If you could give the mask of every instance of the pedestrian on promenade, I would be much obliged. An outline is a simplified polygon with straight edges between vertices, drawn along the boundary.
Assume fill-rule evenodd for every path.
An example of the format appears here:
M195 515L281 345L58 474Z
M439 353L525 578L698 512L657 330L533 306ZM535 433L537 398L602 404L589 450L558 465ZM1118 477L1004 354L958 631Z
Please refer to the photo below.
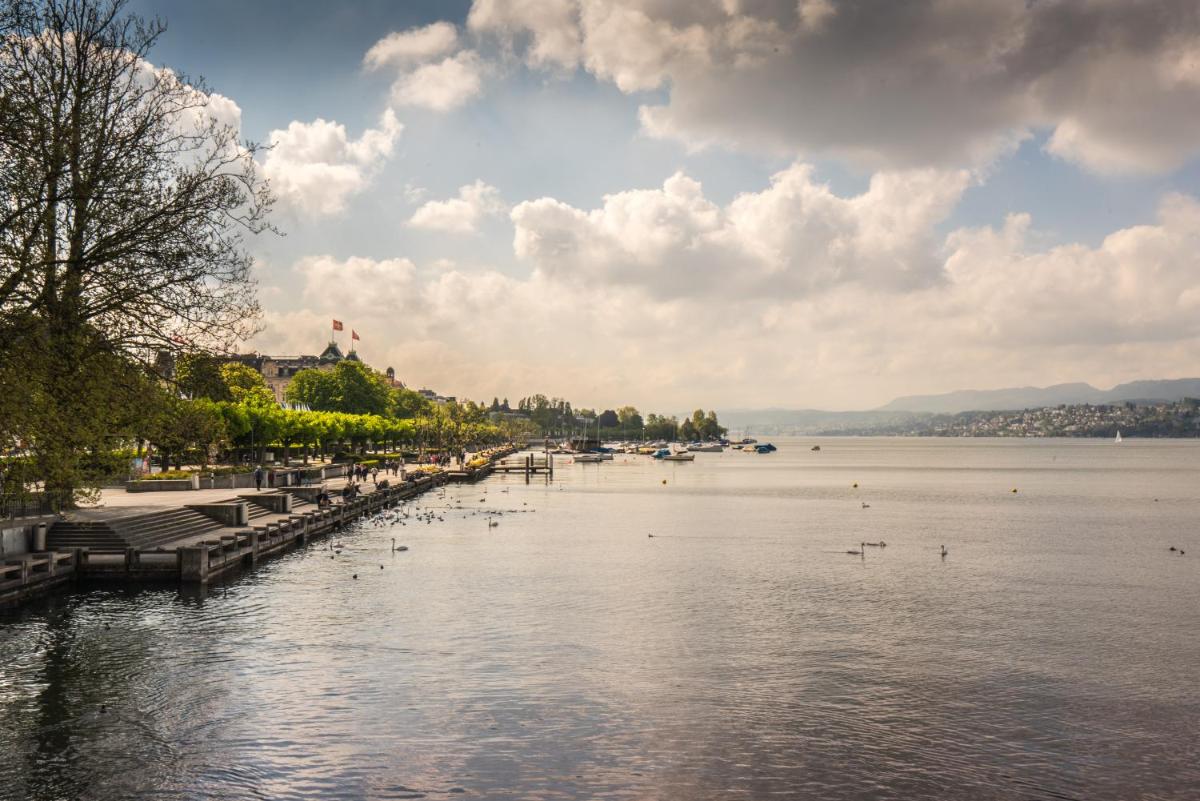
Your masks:
M256 487L256 491L261 491L264 478L264 472L260 464L255 468L254 475L254 479Z
M378 467L372 467L371 472L371 477L373 482L377 485L378 483L378 474L379 472Z

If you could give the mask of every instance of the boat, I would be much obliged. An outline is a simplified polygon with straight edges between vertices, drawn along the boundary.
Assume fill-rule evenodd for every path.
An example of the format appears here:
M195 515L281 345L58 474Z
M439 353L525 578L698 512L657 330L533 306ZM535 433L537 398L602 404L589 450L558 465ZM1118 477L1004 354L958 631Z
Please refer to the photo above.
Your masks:
M573 463L600 463L603 459L601 454L587 453L578 453L573 456Z
M1122 438L1120 431L1118 430L1116 434L1115 440L1115 443L1119 444L1123 441Z
M670 461L687 462L694 461L696 455L685 451L685 452L670 453L667 455L660 458L664 461Z
M777 450L776 446L769 443L758 445L753 447L755 451L760 454L765 454L773 452Z
M712 443L708 444L688 445L688 452L722 452L723 450L722 446L717 443Z
M741 447L742 452L756 452L758 446L751 444L746 444Z

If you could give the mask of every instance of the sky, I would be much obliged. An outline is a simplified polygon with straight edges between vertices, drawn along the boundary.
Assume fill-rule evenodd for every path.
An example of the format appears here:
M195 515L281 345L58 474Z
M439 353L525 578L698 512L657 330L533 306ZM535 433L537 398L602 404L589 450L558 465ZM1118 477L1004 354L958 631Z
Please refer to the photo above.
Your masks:
M243 137L269 146L257 159L277 198L273 220L279 231L250 241L264 314L262 332L242 348L281 356L321 352L335 318L359 333L358 354L412 386L479 400L545 393L589 408L633 404L646 411L701 408L874 408L898 395L1087 381L1104 388L1127 380L1194 376L1200 336L1200 6L1192 0L491 0L283 0L131 1L129 10L169 23L149 60L197 80Z

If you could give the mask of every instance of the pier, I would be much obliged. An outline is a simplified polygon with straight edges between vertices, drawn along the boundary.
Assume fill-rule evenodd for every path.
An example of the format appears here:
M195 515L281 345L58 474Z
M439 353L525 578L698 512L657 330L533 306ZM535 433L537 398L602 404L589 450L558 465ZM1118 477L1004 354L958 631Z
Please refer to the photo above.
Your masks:
M502 459L491 466L492 471L502 473L524 473L527 484L533 475L542 474L553 480L554 468L553 454L546 453L540 456L531 453L515 459L511 458Z

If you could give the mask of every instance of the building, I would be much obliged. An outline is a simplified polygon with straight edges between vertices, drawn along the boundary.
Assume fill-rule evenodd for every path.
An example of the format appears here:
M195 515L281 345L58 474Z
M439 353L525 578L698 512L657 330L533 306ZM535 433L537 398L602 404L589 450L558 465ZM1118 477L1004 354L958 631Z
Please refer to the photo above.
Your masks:
M235 355L230 360L249 365L260 373L280 403L285 402L286 390L292 379L299 371L307 369L332 370L335 365L343 360L352 361L362 361L353 349L344 355L335 341L331 341L320 355L282 356L271 356L258 353ZM395 387L404 387L403 383L396 379L393 367L388 367L385 372L386 379L389 385Z

